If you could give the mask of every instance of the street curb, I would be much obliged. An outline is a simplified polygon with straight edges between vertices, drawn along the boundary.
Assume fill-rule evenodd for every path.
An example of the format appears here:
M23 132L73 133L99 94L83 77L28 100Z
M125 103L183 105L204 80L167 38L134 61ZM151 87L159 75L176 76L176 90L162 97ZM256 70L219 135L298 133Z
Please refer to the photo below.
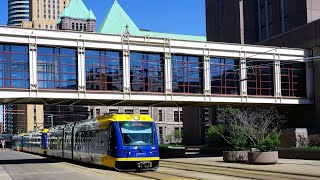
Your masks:
M166 159L160 159L160 161L162 161L174 163L181 163L194 165L209 166L217 167L222 168L236 169L241 170L246 170L260 172L278 173L292 175L302 176L306 176L314 178L319 178L320 180L320 175L312 174L295 173L291 173L284 171L277 171L265 170L261 170L250 168L245 168L229 166L214 165L210 164L194 163L185 162L179 161L174 161ZM258 166L260 166L259 164Z

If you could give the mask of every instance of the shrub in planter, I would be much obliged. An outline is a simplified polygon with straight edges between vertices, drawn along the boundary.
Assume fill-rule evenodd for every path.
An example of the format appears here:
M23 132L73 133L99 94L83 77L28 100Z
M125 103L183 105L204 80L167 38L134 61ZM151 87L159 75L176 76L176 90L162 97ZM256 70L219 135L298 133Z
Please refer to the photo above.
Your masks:
M271 107L252 107L239 109L239 108L226 107L218 113L218 123L220 124L215 127L216 133L220 135L224 140L230 144L233 150L243 150L249 147L253 147L258 149L260 153L259 157L262 157L263 152L269 152L275 149L275 148L280 142L279 137L280 135L278 131L283 122L284 116L280 114L275 108ZM259 156L254 156L253 160L257 159ZM277 157L277 153L273 153L274 157Z
M246 137L244 129L240 126L234 125L230 125L227 130L222 124L210 127L208 131L207 132L207 136L209 133L214 134L219 136L223 139L230 145L231 149L230 151L223 151L223 160L227 162L243 162L247 161L247 151L245 151L245 149L248 145L248 138Z
M280 133L275 130L272 130L263 140L254 146L254 147L258 149L260 151L253 151L248 153L248 163L253 164L274 164L278 162L278 153L275 149L280 143Z

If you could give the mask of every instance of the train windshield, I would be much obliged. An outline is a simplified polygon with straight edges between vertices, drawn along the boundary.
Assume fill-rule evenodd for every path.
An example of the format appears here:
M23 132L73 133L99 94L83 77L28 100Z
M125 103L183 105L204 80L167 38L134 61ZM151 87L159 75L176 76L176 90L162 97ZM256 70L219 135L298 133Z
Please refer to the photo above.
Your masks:
M145 146L152 145L154 144L153 133L152 123L130 122L123 122L118 124L120 124L120 126L121 132L124 145L127 146Z

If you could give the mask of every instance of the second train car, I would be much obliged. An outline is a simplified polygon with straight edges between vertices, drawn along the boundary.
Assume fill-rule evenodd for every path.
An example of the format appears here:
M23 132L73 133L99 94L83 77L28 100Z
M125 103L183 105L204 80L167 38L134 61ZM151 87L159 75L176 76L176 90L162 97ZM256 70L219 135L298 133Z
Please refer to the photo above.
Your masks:
M108 115L69 124L56 126L47 131L25 134L19 139L24 139L23 150L32 152L84 162L102 165L121 171L150 170L156 170L159 165L159 150L156 126L152 119L149 115L117 114Z

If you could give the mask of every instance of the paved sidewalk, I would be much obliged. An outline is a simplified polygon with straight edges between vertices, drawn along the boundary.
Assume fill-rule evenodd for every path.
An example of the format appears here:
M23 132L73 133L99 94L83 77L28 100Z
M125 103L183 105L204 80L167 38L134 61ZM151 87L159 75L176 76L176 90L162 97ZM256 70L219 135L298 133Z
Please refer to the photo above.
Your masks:
M241 169L258 171L273 172L287 174L296 174L310 176L316 176L320 178L320 161L314 160L287 159L279 159L279 160L278 164L270 165L252 165L244 163L227 163L223 161L222 157L198 157L196 158L183 158L165 159L161 159L161 161L176 162L186 163L193 164L197 164L213 166L218 167L224 167L237 169Z

